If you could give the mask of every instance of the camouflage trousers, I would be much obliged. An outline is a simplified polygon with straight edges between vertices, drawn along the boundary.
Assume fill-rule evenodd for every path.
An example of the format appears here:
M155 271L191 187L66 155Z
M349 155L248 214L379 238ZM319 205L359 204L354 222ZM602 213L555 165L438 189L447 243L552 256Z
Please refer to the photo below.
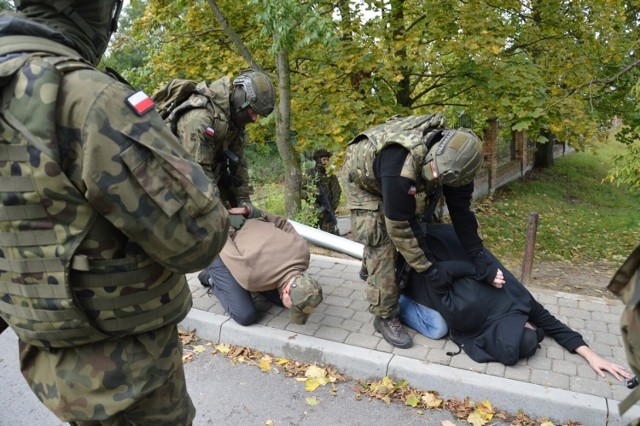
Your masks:
M47 350L20 342L20 361L22 373L32 390L44 405L63 421L69 421L72 425L99 426L152 425L156 426L191 425L195 415L195 408L187 392L182 359L182 348L176 325L169 325L153 331L119 339L71 348Z
M317 215L318 221L318 228L325 232L327 232L335 235L339 234L337 226L332 222L329 213L322 211Z
M370 305L369 312L383 318L390 318L398 315L399 306L398 302L400 292L396 282L395 267L397 252L395 247L389 237L386 229L384 217L381 208L377 210L351 209L351 221L352 229L356 241L364 244L363 261L369 274L367 280L367 299Z

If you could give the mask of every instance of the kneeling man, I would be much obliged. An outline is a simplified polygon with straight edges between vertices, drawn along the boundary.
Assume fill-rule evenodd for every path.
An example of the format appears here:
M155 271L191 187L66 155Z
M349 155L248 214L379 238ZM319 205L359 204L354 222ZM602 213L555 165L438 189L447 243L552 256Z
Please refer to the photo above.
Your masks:
M260 293L273 303L288 308L291 322L298 324L304 324L309 316L323 299L321 286L312 278L304 274L309 267L310 255L306 242L285 218L261 211L253 206L230 209L229 216L230 227L227 242L217 258L197 276L203 286L210 286L212 292L217 296L228 315L241 325L250 325L258 321L258 312L253 301L253 295Z

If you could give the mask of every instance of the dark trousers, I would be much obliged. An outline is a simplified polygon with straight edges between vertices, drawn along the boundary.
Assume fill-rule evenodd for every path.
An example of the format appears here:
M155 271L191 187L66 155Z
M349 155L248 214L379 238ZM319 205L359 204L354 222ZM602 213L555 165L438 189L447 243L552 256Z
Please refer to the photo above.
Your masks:
M245 289L237 282L221 259L218 256L207 269L209 283L211 286L211 290L216 296L229 316L239 324L245 326L250 325L256 322L258 318L258 312L254 304L251 293ZM282 306L281 300L277 289L267 291L259 292L268 299L271 303Z

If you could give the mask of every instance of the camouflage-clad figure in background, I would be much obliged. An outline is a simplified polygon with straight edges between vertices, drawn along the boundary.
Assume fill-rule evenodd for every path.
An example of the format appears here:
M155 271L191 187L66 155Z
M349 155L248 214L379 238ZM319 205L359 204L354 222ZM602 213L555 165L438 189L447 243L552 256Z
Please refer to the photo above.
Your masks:
M336 209L338 208L341 192L340 186L337 177L332 173L328 172L326 168L332 155L327 149L318 149L313 154L313 158L315 162L315 166L307 170L302 193L303 198L309 201L313 198L314 204L317 210L318 227L323 231L338 235L337 223L334 222ZM332 210L330 212L325 204L326 201ZM326 197L324 200L320 197Z
M626 357L632 370L637 376L640 375L640 244L633 251L618 270L608 285L608 289L618 296L626 306L621 317L620 326L625 347ZM620 415L624 414L633 404L640 400L640 386L635 382L635 388L627 398L621 402L619 407ZM640 424L640 419L635 419L631 424L635 426Z
M411 347L413 341L398 319L399 288L396 283L395 264L397 252L401 254L410 266L424 278L427 285L448 286L452 280L451 272L439 264L428 247L420 225L421 212L417 212L416 195L423 193L432 198L437 198L443 193L457 235L476 266L479 280L499 286L505 283L502 272L491 266L483 251L482 241L477 232L478 224L470 208L474 186L474 177L482 162L482 143L471 131L446 129L444 118L439 114L421 116L395 117L356 136L348 145L340 179L351 213L352 230L356 240L364 245L362 278L367 280L367 298L370 304L369 311L375 315L374 326L390 344L403 348Z
M250 198L253 192L250 182L245 156L246 136L245 125L257 121L259 116L266 117L273 111L275 102L275 89L267 74L255 71L245 71L231 81L229 77L223 77L209 84L206 80L197 84L196 91L187 101L175 107L168 119L176 125L177 134L184 147L203 168L211 180L217 183L223 200L229 203L228 207L236 207L251 203Z
M19 337L21 371L38 399L62 420L81 425L151 424L162 425L191 424L196 412L186 389L177 323L187 315L193 301L184 274L206 267L226 242L228 218L216 188L173 136L145 94L94 68L106 48L122 6L122 1L87 2L76 0L15 0L17 14L0 14L0 75L3 88L0 119L0 314Z

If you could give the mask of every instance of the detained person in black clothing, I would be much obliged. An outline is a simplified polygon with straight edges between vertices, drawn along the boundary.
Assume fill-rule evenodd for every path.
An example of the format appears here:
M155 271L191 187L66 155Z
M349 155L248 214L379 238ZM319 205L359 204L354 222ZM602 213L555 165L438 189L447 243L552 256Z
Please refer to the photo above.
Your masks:
M605 359L590 349L581 335L560 321L541 305L522 284L489 251L484 250L491 267L503 270L506 282L501 290L477 279L474 265L450 224L429 224L425 233L425 238L436 260L453 272L452 285L441 288L424 285L418 274L410 269L404 270L407 284L401 297L400 319L417 331L428 336L428 330L437 328L442 336L446 334L447 325L452 339L476 362L497 362L513 366L519 359L532 357L546 334L551 337L569 352L581 355L601 378L608 372L620 381L634 376L624 368ZM403 270L401 262L399 270Z
M426 285L436 287L449 286L453 273L435 259L421 231L420 220L422 213L417 211L416 194L423 194L432 201L444 196L456 232L475 268L477 279L500 288L505 282L502 272L488 261L484 253L482 240L478 234L476 217L470 208L474 185L474 178L482 163L482 143L472 131L467 129L448 129L443 116L438 113L420 116L395 117L356 136L347 146L340 181L351 215L353 238L364 245L361 278L366 279L369 310L375 317L373 323L375 329L393 346L407 348L412 345L412 339L398 319L400 293L395 276L395 263L398 254L402 255Z

